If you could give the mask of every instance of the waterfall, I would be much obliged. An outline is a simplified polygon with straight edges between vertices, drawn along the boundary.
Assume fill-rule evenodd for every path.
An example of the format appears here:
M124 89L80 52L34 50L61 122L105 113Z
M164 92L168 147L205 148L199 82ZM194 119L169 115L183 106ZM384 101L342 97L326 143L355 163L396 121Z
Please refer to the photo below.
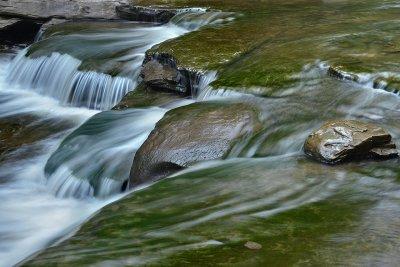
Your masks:
M92 71L78 71L81 61L66 54L54 52L49 56L44 56L36 58L32 58L26 57L26 49L18 54L12 63L6 78L7 82L18 84L21 89L31 89L43 95L49 96L59 100L61 104L87 108L104 110L109 109L116 105L125 94L134 88L135 84L131 79L123 77L113 77L109 75Z

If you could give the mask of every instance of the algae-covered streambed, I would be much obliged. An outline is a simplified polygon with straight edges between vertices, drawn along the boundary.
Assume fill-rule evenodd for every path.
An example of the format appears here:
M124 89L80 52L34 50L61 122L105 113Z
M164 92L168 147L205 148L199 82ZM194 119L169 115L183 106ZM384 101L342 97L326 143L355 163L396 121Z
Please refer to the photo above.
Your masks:
M306 138L327 121L343 119L372 123L387 130L395 144L399 145L400 85L400 2L392 0L379 1L315 0L251 0L137 0L121 11L128 13L115 20L93 20L74 18L42 29L33 44L12 46L7 43L0 53L0 266L346 266L397 266L399 261L400 171L398 158L386 160L360 160L334 165L323 164L306 156L302 149ZM131 15L138 4L145 13L140 16ZM156 17L170 15L169 22L159 23Z

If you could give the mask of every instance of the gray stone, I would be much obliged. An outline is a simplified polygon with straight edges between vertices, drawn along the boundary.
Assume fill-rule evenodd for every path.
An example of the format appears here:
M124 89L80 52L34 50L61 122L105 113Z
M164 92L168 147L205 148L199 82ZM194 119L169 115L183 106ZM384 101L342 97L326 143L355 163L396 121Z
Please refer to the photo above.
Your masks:
M47 20L51 18L72 19L116 19L117 17L115 10L117 6L127 4L129 0L71 0L67 1L63 0L2 0L0 3L0 15L4 15L13 17L28 18L39 20Z
M397 157L398 155L395 144L391 140L391 136L387 131L380 127L372 124L351 120L338 120L325 123L321 128L310 135L307 139L304 146L304 150L307 155L319 161L332 164L347 161L371 158L382 159Z

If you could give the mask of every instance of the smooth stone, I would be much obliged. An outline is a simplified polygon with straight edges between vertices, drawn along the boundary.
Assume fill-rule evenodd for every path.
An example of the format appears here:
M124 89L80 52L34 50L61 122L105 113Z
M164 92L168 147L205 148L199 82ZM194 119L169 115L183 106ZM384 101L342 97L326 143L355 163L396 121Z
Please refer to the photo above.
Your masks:
M247 241L249 242L246 242L244 246L249 249L254 250L258 250L262 248L262 245L258 243L251 241Z
M249 141L252 136L261 129L261 123L259 117L258 109L248 104L240 103L212 102L201 102L192 104L174 109L166 113L164 117L159 121L145 142L136 153L130 175L130 187L131 187L161 179L173 173L198 162L210 160L226 158L234 148L236 144Z
M343 70L341 66L329 66L328 71L327 69L327 74L332 77L336 78L340 80L345 80L357 82L359 81L359 77L356 74L348 72L344 70Z
M352 160L365 159L369 158L384 159L399 156L395 144L391 142L392 137L386 130L378 126L368 123L352 120L339 120L326 123L318 130L309 135L304 145L304 150L307 155L319 161L332 164Z

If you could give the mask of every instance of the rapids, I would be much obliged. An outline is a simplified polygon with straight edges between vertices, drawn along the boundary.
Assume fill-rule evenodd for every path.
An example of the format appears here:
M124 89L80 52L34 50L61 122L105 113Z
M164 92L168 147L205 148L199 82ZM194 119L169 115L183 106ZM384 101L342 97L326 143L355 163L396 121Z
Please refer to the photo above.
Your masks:
M180 100L166 106L119 111L111 110L127 92L135 89L140 68L147 50L162 42L187 37L190 43L191 32L211 24L221 28L235 16L229 12L208 11L201 9L183 9L166 25L124 22L79 22L56 26L41 34L32 46L12 52L0 52L0 126L16 128L15 137L0 148L0 266L26 265L31 266L102 266L199 264L242 265L396 265L399 261L400 168L396 159L383 162L360 162L330 167L311 161L303 156L302 147L306 136L325 121L336 118L357 119L381 125L391 133L397 145L400 137L400 97L372 85L374 78L383 76L399 76L393 63L374 61L377 72L361 73L359 82L335 79L326 75L330 59L301 56L302 71L290 74L297 83L277 90L269 98L262 94L270 88L253 87L243 92L230 87L213 88L213 83L221 73L214 71L205 72L197 83L193 99ZM217 101L242 101L257 105L265 127L250 144L235 151L233 158L200 163L148 187L139 188L134 192L120 193L125 187L134 154L166 112L178 106L211 99ZM265 17L282 18L279 12L290 15L291 23L308 22L308 17L298 10L291 12L289 4L280 6L274 2L272 11L255 10L256 24L267 25ZM228 66L231 71L243 70L242 62L250 61L256 63L265 59L259 56L272 44L264 41L238 57L236 63ZM316 42L307 36L302 40L301 27L295 27L296 46ZM393 13L399 8L393 1L384 1L378 8ZM264 245L260 251L247 250L243 245L248 240ZM330 12L333 4L347 1L315 1ZM271 26L278 33L289 30L279 23ZM265 62L266 66L278 71L276 60ZM264 39L263 32L253 27L247 36L256 33ZM255 72L240 78L244 81L261 75ZM335 29L336 16L330 23L324 30ZM359 49L350 45L339 48L352 52ZM397 30L400 21L388 21ZM297 60L288 52L288 63ZM345 16L345 9L333 13ZM332 32L320 32L325 39ZM382 71L388 64L392 67L390 71ZM224 57L216 57L216 61L225 62ZM232 47L241 41L232 39ZM350 4L354 13L358 6ZM311 6L307 11L312 13L315 7Z
M18 263L33 253L57 242L70 233L86 219L102 207L121 197L121 184L107 177L120 175L128 176L132 155L145 140L150 131L167 110L175 106L190 103L185 100L163 109L158 108L117 112L107 111L99 114L100 110L110 110L129 91L135 89L137 76L146 50L158 43L196 29L206 24L195 15L197 22L190 23L190 29L178 22L165 25L156 25L136 23L104 22L87 22L68 25L65 32L59 31L50 36L43 35L33 46L20 50L0 53L0 120L18 121L20 117L26 119L29 126L25 135L15 137L23 140L13 150L3 151L2 162L0 169L0 209L0 266L10 266ZM45 171L46 164L56 148L69 140L62 140L87 120L93 121L93 140L88 136L74 141L79 150L69 155L63 155L55 173L47 178ZM81 176L89 176L96 172L101 178L101 184L95 188L75 177L77 171ZM103 61L95 63L100 69L93 70L81 69L83 64L100 57ZM108 67L120 63L122 71L115 75L107 74ZM218 16L209 17L204 15L204 10L199 10L208 23L213 23ZM193 10L188 10L179 14L181 20ZM30 48L44 55L28 55ZM70 31L68 26L75 27L79 29ZM100 198L92 198L95 192Z

